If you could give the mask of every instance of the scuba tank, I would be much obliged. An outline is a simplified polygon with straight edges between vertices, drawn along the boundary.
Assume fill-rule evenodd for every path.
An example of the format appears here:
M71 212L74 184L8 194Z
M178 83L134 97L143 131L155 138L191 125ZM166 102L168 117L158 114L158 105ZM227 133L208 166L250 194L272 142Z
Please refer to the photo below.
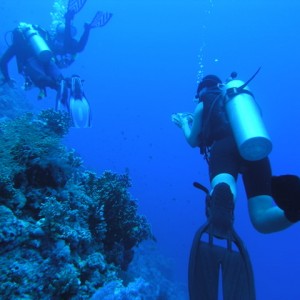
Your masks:
M19 24L18 28L22 33L26 41L32 48L38 59L42 62L48 62L52 57L52 52L49 47L45 41L41 36L36 28L34 28L32 24L28 24L23 22Z
M272 144L263 122L260 110L254 98L247 85L254 77L258 73L256 72L253 77L245 83L243 81L234 79L229 81L225 84L225 88L226 92L225 97L225 108L235 139L237 146L242 157L247 160L252 161L263 159L272 151Z

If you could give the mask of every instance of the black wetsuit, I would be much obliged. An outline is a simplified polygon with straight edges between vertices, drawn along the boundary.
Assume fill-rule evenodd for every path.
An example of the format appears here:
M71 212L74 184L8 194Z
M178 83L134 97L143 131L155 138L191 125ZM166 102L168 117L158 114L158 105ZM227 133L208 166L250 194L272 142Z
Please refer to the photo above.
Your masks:
M238 150L233 136L229 136L222 139L215 141L211 148L209 163L209 171L210 179L213 179L217 175L221 173L227 173L232 175L236 180L239 173L242 175L246 193L248 198L261 195L271 195L271 169L268 157L257 161L248 161L241 157Z
M66 15L65 30L63 38L61 41L55 36L52 40L49 41L49 45L54 54L55 59L56 63L59 68L65 68L70 66L74 62L76 54L83 51L88 41L90 29L89 25L86 25L83 33L79 41L72 37L72 26L71 24L72 16Z
M247 161L240 155L228 120L227 119L224 104L221 93L208 93L204 99L203 124L207 124L203 128L203 134L206 138L205 145L210 146L209 165L209 175L211 180L217 175L223 173L231 174L236 179L240 173L242 176L246 192L248 198L261 195L271 195L271 178L272 174L269 159L265 158L257 161Z
M40 61L34 52L32 47L24 38L21 31L18 28L13 31L13 43L8 48L3 55L0 60L0 68L6 82L11 80L8 69L8 64L13 57L16 57L18 68L18 72L26 77L27 75L33 83L38 87L42 89L49 87L53 89L57 90L59 86L59 80L63 77L59 69L56 65L53 59L48 60L50 61L44 62Z

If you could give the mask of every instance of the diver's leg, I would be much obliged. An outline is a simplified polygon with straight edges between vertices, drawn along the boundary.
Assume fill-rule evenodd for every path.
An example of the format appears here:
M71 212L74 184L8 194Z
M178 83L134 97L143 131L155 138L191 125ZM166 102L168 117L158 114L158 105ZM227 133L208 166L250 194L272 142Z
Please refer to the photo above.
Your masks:
M248 208L251 221L256 230L262 233L270 233L282 230L292 225L285 216L283 210L276 206L271 195L271 169L269 159L267 158L257 161L248 161L245 165L245 170L243 173L243 179L248 200Z
M213 190L217 184L221 183L225 183L229 185L234 199L236 198L236 181L238 174L240 161L240 157L233 137L227 137L223 139L216 141L213 145L211 149L209 163L209 173L212 190L209 194L212 194Z
M45 70L45 66L40 63L35 57L31 57L33 58L28 59L25 67L25 72L36 86L42 89L49 87L53 89L57 90L58 86L58 84L52 77L48 76L46 71Z
M235 178L230 174L226 173L222 173L217 175L211 180L211 184L212 190L210 193L211 195L213 191L216 185L217 185L220 183L224 183L228 184L235 200L236 196L236 183Z
M60 110L64 107L66 107L68 111L69 110L68 103L69 94L68 87L68 83L66 79L65 79L57 65L56 65L54 61L50 60L44 67L47 77L51 79L50 80L53 86L51 87L57 91L55 110Z
M251 221L256 230L262 233L270 233L279 231L287 228L294 223L289 222L285 216L283 210L273 204L273 198L269 195L258 195L248 198L248 208Z
M45 66L45 71L46 75L52 78L53 82L59 82L64 78L61 72L61 71L55 63L54 61L50 60Z

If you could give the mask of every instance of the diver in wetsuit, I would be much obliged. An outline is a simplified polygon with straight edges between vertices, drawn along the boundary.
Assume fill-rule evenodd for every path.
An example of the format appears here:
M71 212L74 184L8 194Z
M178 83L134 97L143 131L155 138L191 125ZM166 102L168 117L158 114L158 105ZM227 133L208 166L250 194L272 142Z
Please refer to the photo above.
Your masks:
M77 32L76 28L72 24L74 17L82 8L86 1L80 3L79 5L73 1L69 1L68 9L65 15L65 23L59 23L56 28L55 33L51 37L49 45L54 54L56 64L60 68L66 68L72 64L75 61L76 55L84 50L87 44L89 37L91 29L105 26L109 21L113 15L111 13L103 12L98 11L95 15L92 21L84 24L84 30L79 40L75 38Z
M3 83L6 83L13 87L14 83L9 74L8 65L12 58L16 57L17 64L19 73L25 77L25 89L36 86L41 90L38 97L40 100L46 96L46 88L48 87L57 91L56 104L56 109L60 109L64 106L68 111L73 121L74 127L90 127L91 118L90 113L90 106L84 94L83 89L82 82L79 76L73 76L69 79L65 79L53 58L53 54L47 43L49 37L48 32L43 30L38 26L26 23L20 23L16 29L12 32L12 43L8 48L0 59L0 68L3 75Z
M257 105L252 94L244 83L233 78L224 84L216 75L208 75L199 83L196 97L198 101L194 114L180 113L172 115L172 121L181 128L188 143L193 147L199 147L207 160L209 168L209 174L212 190L208 191L200 185L196 185L207 192L206 210L207 222L196 233L190 254L189 273L189 284L190 300L204 299L211 300L217 299L218 291L219 272L222 271L223 289L224 299L236 300L243 299L255 299L255 293L252 268L248 254L241 240L236 233L233 227L233 216L236 191L236 181L239 174L243 175L243 180L248 200L250 218L255 229L263 233L270 233L285 229L300 220L300 182L299 177L293 175L276 177L272 177L270 164L267 154L270 149L268 138L261 142L264 130L254 125L254 119L260 118L260 111L255 107L251 110L247 110L248 116L239 114L244 109L230 112L226 105L234 103L232 110L246 103L253 106ZM259 134L246 142L254 142L254 147L244 148L237 142L237 138L246 137L253 133L253 129L257 130ZM223 248L214 244L214 239L222 239L227 241L227 247ZM245 121L248 117L250 123L233 129L233 124ZM208 233L209 239L208 243L202 240L203 235ZM231 101L240 96L239 103ZM238 251L233 250L232 244L235 244ZM273 205L273 200L277 203L278 207ZM288 188L292 188L288 194ZM246 143L242 146L250 145ZM249 157L245 158L246 153ZM230 119L230 115L234 120Z
M39 97L46 93L46 87L59 91L61 82L63 79L63 75L52 58L52 53L46 42L49 33L38 26L21 22L12 33L12 44L7 49L0 59L0 68L3 75L3 81L12 86L13 84L13 79L9 76L8 65L12 58L15 57L17 62L18 72L25 77L26 80L25 85L34 85L40 89L40 93Z

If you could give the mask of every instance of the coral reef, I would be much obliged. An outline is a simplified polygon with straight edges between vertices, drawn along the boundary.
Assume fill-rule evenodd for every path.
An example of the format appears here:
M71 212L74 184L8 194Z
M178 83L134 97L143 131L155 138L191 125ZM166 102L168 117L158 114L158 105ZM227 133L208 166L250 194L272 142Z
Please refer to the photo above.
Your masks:
M0 121L2 121L19 116L29 110L31 107L25 97L24 92L20 89L16 89L18 88L11 89L7 84L3 84L2 82L3 78L0 78L0 100L1 98L0 105Z
M144 240L153 238L150 227L145 218L137 214L137 204L129 194L130 181L127 174L121 175L106 171L101 177L84 169L80 158L75 155L74 151L67 150L61 143L62 136L68 132L69 121L67 116L51 110L46 110L37 115L29 113L0 123L0 132L2 143L0 150L0 218L1 225L0 234L0 293L3 299L89 299L94 292L108 282L120 280L119 274L126 271L134 256L134 248Z
M172 300L181 300L188 299L185 286L175 282L172 278L172 263L160 254L154 242L149 240L141 243L136 249L134 258L127 271L128 272L122 274L120 279L108 282L105 286L100 289L92 296L91 300Z
M152 299L171 299L178 300L187 299L180 287L167 278L171 278L170 273L165 274L165 258L161 258L156 252L143 246L146 240L154 242L154 238L146 218L137 212L137 203L128 192L131 183L128 174L116 174L107 170L100 176L84 168L81 158L62 144L62 139L68 132L71 123L68 114L45 109L37 115L27 112L29 108L22 92L5 86L0 86L1 113L0 118L0 137L2 142L0 148L0 297L6 300L36 299L53 300L68 299L72 300L97 299L131 300Z

